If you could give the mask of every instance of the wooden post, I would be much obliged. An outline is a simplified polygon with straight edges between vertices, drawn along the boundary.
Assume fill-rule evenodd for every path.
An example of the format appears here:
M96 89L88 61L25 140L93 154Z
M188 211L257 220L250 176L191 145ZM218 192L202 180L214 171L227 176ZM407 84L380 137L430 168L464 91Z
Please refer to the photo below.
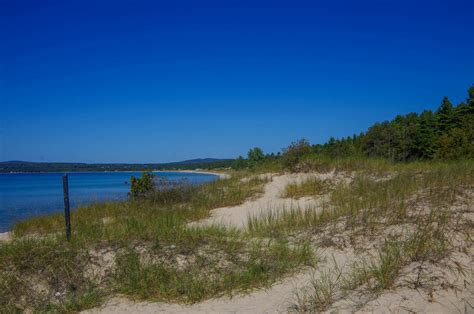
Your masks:
M65 217L66 231L66 235L67 241L70 241L71 233L70 211L69 201L68 182L68 175L66 174L64 175L63 176L63 189L64 199Z

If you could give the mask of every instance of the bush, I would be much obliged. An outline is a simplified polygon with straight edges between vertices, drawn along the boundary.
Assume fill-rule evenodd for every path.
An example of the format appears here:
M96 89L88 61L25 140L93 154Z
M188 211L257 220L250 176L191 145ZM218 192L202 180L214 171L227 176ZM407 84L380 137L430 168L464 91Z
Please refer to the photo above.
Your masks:
M248 162L241 156L240 156L232 163L231 168L235 170L240 170L248 167Z
M264 153L262 149L258 147L256 147L254 148L249 150L248 155L248 160L252 163L256 163L263 160L265 157Z
M288 147L283 149L283 155L282 155L284 167L292 171L295 171L298 164L303 157L311 153L311 146L308 140L304 139L299 140L291 143Z
M147 171L142 173L142 177L141 178L137 178L134 176L131 177L131 189L129 195L129 197L134 198L144 197L144 196L148 195L155 190L155 187L154 176L151 172Z

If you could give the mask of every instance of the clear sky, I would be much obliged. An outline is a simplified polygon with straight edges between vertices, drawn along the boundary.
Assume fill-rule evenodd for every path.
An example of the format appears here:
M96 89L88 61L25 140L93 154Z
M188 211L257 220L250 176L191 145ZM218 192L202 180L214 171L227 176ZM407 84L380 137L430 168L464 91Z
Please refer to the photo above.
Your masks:
M322 1L150 1L44 1L0 0L0 160L92 162L164 162L203 157L227 158L246 154L249 147L260 146L267 152L278 151L292 140L304 137L315 143L323 142L330 136L340 137L363 131L374 122L390 119L397 114L436 108L445 94L456 104L467 97L466 89L474 82L474 0Z

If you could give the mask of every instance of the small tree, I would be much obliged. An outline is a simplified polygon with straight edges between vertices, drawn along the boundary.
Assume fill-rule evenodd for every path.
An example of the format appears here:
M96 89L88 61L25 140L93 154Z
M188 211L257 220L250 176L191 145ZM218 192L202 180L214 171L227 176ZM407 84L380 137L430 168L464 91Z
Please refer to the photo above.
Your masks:
M294 170L297 165L303 157L311 152L311 146L308 140L304 139L299 140L291 143L288 147L283 149L283 153L282 157L283 159L283 163L285 167L291 169L289 170Z
M132 198L136 198L143 197L155 190L154 176L150 171L146 171L142 173L142 177L141 178L137 178L134 176L131 177L131 189L128 195Z
M241 156L239 156L232 164L232 168L237 170L245 168L247 165L246 160Z
M259 162L259 161L263 160L265 156L263 151L261 148L257 147L254 148L249 150L248 155L248 160L253 163Z

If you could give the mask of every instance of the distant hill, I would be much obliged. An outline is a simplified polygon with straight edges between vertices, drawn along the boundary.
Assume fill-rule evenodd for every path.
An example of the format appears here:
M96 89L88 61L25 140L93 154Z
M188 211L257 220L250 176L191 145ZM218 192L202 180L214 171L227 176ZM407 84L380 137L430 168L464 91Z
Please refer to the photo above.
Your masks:
M212 169L216 168L229 167L233 161L233 159L199 158L200 159L195 159L176 162L164 163L150 163L138 164L116 163L92 163L94 164L82 163L54 162L38 162L16 161L8 161L0 162L0 173L23 172L31 172L35 173L42 172L85 172L89 171L94 172L119 171L133 171L156 170L181 170L204 169Z

